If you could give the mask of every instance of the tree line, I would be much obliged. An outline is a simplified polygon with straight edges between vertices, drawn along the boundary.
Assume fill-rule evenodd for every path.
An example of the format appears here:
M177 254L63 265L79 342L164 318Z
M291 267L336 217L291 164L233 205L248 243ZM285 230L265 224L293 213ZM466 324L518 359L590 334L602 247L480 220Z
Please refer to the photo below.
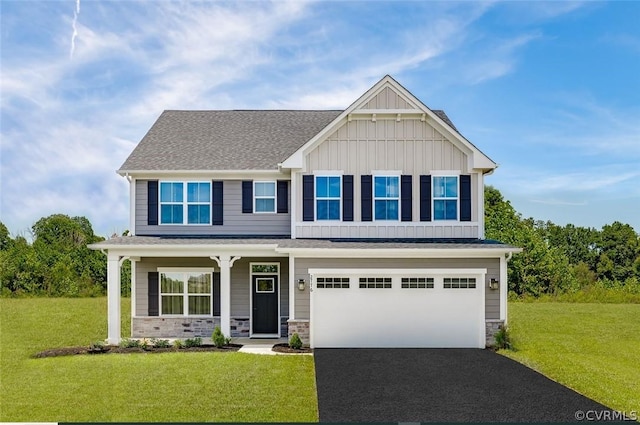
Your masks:
M549 221L544 222L522 217L497 189L487 185L485 189L485 233L487 238L523 248L523 252L513 256L509 263L509 289L514 295L538 297L547 294L568 293L591 287L618 289L640 294L640 238L631 225L616 222L603 226L601 230L571 225L559 226ZM31 241L23 236L12 237L6 226L0 222L0 296L98 296L106 293L106 256L101 252L88 249L87 245L105 240L100 236L96 235L89 220L84 217L70 217L61 213L39 219L31 228ZM122 295L130 294L130 263L125 261L121 275Z

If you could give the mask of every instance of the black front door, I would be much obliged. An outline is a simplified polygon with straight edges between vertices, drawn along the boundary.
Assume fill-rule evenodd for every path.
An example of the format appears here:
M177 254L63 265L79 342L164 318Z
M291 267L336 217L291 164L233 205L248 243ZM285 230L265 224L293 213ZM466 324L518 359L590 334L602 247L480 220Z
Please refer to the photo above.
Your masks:
M278 334L278 275L254 275L252 279L252 332L255 334Z

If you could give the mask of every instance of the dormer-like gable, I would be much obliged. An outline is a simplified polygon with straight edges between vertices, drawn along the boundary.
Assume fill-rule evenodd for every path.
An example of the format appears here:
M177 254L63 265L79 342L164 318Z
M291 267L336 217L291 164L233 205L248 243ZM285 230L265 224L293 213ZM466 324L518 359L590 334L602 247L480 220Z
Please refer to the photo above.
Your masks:
M312 138L282 163L283 168L306 170L308 168L305 162L307 156L322 143L329 140L425 140L429 139L445 141L456 149L446 149L452 152L455 150L465 157L467 170L486 173L498 167L493 161L459 133L443 111L432 110L423 103L390 76L387 75L359 98ZM442 155L448 155L443 150Z

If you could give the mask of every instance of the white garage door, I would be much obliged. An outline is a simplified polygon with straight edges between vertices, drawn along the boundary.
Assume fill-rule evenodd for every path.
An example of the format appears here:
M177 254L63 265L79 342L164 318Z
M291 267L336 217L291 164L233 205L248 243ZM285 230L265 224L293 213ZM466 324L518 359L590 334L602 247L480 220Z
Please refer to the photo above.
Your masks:
M312 269L311 316L311 347L413 347L436 348L485 348L484 297L484 277L487 269L456 269L452 270L418 269L369 270Z

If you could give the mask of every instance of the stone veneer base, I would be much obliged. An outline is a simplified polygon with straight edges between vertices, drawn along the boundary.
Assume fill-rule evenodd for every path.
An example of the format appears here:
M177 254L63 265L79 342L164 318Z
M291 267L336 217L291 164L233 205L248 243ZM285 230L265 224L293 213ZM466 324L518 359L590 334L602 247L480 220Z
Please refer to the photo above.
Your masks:
M486 347L493 347L495 344L495 335L504 324L504 320L494 319L488 319L485 321L486 337Z
M310 325L309 320L294 319L292 320L288 320L288 332L287 336L288 340L294 333L297 333L301 340L304 346L310 346Z
M216 326L220 326L220 317L201 318L181 317L134 317L132 320L132 337L137 338L184 338L203 337L210 338ZM250 319L247 317L233 317L230 319L231 337L250 337ZM282 317L280 321L281 335L287 335L288 330L287 317Z

